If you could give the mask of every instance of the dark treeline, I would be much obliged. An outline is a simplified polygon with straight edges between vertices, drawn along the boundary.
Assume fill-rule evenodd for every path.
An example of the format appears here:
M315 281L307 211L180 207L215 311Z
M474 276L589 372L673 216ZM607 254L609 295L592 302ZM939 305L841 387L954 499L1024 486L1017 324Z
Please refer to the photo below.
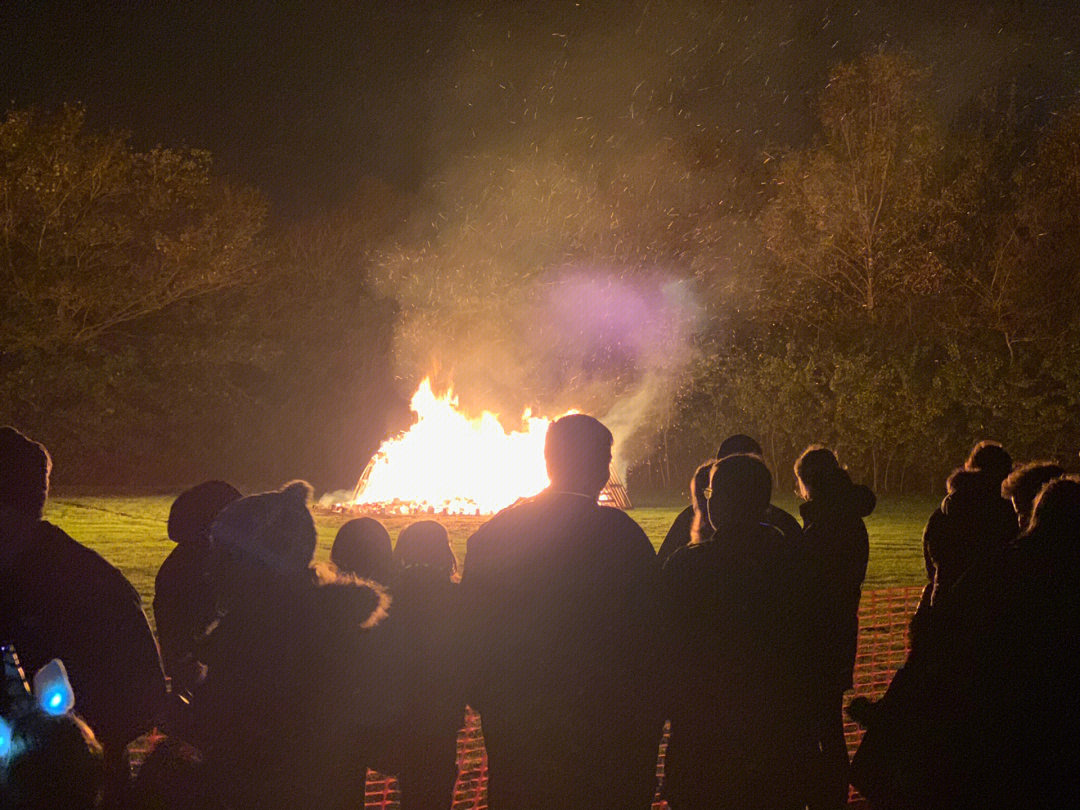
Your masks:
M1080 437L1080 106L1038 107L1013 84L992 87L945 111L932 68L906 52L877 50L833 68L817 99L817 134L797 147L729 140L720 127L691 125L669 108L650 111L637 134L593 150L599 132L577 124L560 139L484 152L409 194L378 181L361 183L348 203L303 221L277 219L260 193L219 176L206 152L189 149L137 150L125 136L91 132L80 108L9 112L0 127L0 276L0 421L21 425L55 451L62 484L167 487L218 474L252 486L299 473L324 488L349 486L381 439L407 422L406 400L419 378L433 371L463 389L463 402L501 408L611 407L594 396L624 397L656 377L657 353L686 362L660 364L662 405L643 410L625 450L633 487L675 490L713 437L742 429L759 436L775 470L811 441L827 442L878 492L927 491L949 472L936 461L961 456L973 436L1006 436L1018 455L1070 453ZM623 333L603 334L587 355L543 326L533 302L567 268L602 267L635 285L661 274L693 291L693 328L661 352L627 353Z

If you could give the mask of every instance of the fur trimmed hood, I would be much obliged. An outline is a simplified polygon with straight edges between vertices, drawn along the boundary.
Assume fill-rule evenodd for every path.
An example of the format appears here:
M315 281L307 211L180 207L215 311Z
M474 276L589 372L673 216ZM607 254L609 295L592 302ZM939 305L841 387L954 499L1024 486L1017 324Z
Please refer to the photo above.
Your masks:
M358 626L363 629L369 629L376 626L388 616L392 599L385 587L376 582L343 572L328 564L316 563L309 569L316 588L315 600L320 607L325 607L328 614L337 616L344 626Z

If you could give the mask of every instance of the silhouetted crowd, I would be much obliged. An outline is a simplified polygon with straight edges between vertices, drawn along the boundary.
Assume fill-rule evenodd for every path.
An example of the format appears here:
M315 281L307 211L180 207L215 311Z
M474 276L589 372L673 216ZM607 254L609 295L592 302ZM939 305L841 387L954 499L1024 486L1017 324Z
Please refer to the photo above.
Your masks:
M692 475L690 506L676 518L658 553L628 513L597 503L609 475L613 435L594 418L576 413L552 423L544 446L551 486L493 516L470 537L461 571L442 524L421 519L401 531L395 544L377 519L345 522L334 539L330 563L315 563L316 533L304 481L249 496L218 480L182 492L168 514L168 537L177 544L155 577L153 636L134 589L117 569L43 518L52 463L45 448L10 427L0 428L0 636L4 665L0 710L0 808L257 809L364 807L367 768L398 777L403 810L447 810L457 776L456 740L467 705L480 714L488 764L488 806L494 810L647 810L657 795L656 763L665 724L670 728L661 794L673 810L837 808L847 804L851 784L876 808L1080 807L1080 482L1051 461L1016 465L999 443L981 442L948 480L946 496L926 524L923 541L928 583L910 626L910 654L880 701L855 696L845 709L867 732L850 763L844 737L845 695L852 687L869 542L864 520L876 507L872 490L854 482L829 448L811 445L794 461L802 522L771 503L773 478L754 439L733 435ZM127 747L153 728L159 741L132 779Z

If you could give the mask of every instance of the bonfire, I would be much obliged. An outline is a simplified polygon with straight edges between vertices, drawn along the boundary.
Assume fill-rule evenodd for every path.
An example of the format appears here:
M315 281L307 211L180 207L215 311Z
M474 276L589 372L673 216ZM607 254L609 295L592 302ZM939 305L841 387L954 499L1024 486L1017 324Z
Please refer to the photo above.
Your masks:
M384 442L365 468L349 501L335 506L341 511L390 515L394 514L491 515L521 498L537 494L549 484L543 453L546 432L552 420L534 416L528 409L521 415L519 430L505 430L497 416L487 411L472 419L458 409L458 400L452 391L436 397L429 380L425 378L409 403L417 421L406 431ZM625 490L614 476L600 499L628 509Z

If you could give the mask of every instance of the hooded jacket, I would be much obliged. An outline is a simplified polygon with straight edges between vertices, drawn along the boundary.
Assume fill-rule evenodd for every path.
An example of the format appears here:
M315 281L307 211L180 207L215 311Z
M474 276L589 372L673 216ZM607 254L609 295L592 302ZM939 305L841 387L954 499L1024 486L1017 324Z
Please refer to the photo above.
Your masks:
M380 586L316 566L288 576L266 574L265 581L242 596L211 631L206 644L207 676L193 695L197 742L203 748L211 775L232 806L266 808L327 807L350 783L352 770L361 765L351 760L360 744L361 721L376 714L367 668L367 630L385 616L389 600Z
M975 560L1000 551L1018 532L1017 518L1011 504L1000 496L1000 483L998 479L982 471L961 469L952 472L947 484L948 492L941 505L930 517L923 532L924 556L928 577L933 585L932 603L938 594L954 585Z
M822 675L826 688L851 689L858 635L858 609L869 557L869 541L863 519L872 512L876 504L876 498L868 486L849 484L827 497L818 497L801 504L800 511L804 524L804 546L817 582L818 616L823 631L822 648Z

